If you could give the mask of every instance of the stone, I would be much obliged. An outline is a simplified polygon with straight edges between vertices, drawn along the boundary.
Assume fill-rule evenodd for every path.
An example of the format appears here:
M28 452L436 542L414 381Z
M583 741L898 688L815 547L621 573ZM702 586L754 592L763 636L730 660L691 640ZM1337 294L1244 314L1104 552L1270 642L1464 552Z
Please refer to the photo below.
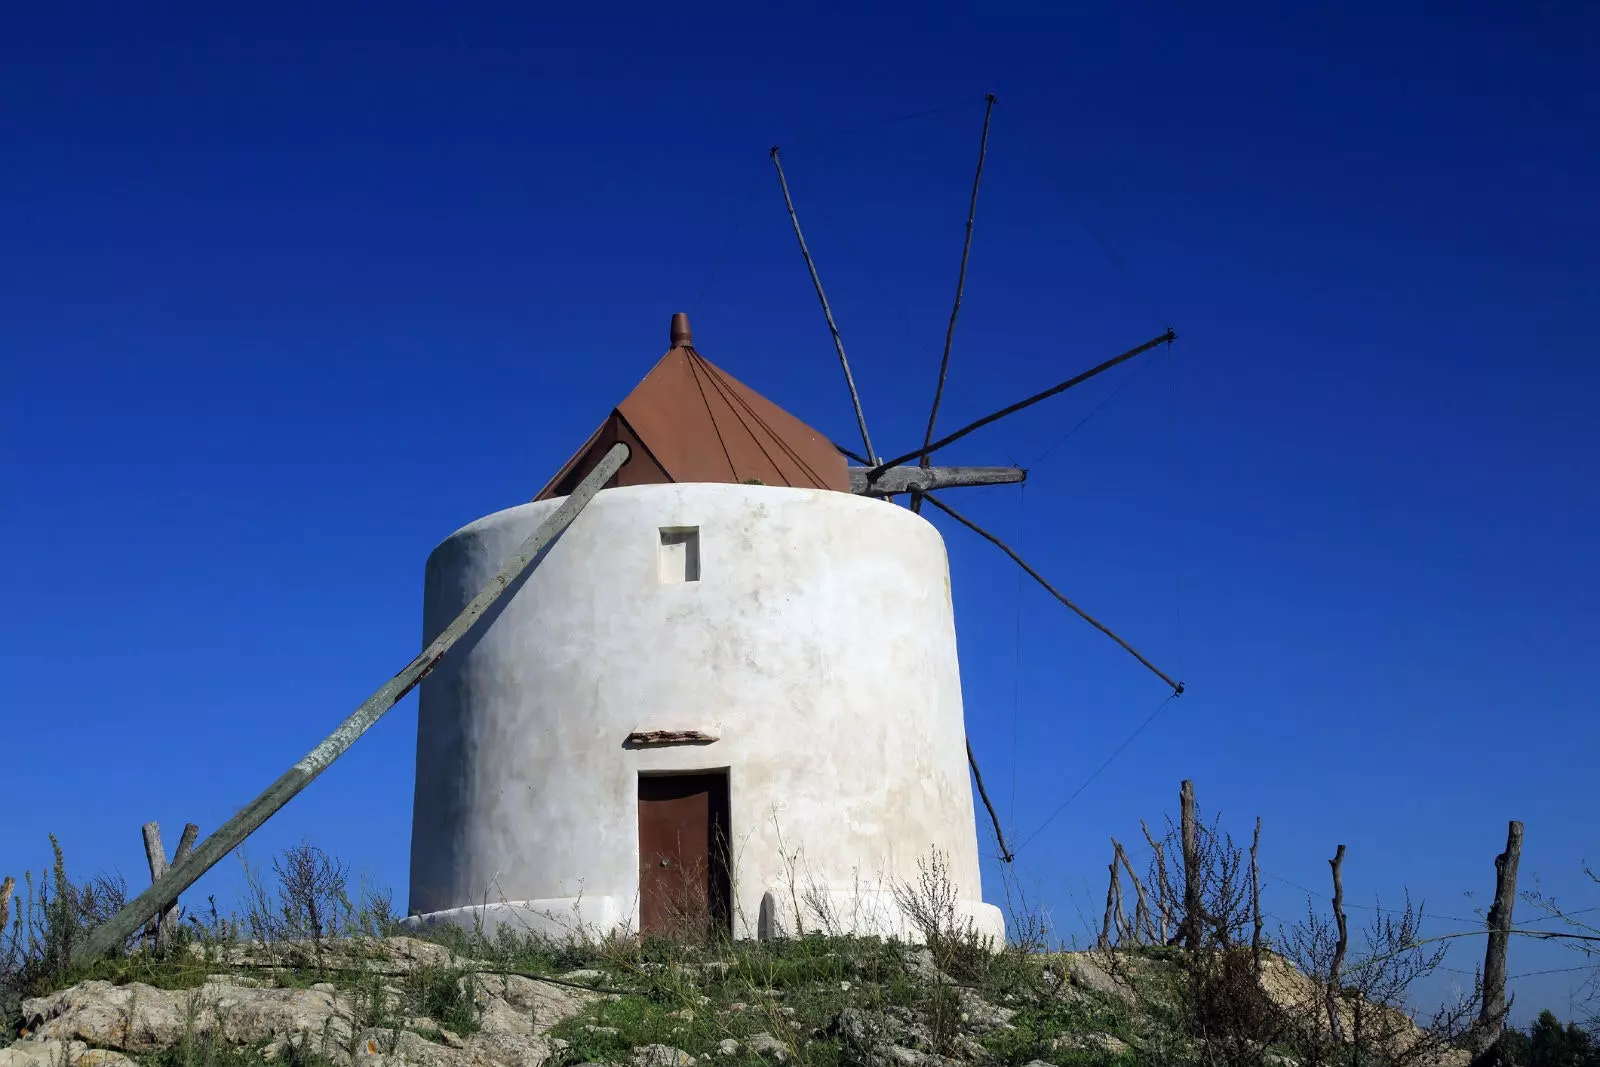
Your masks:
M749 1051L765 1060L770 1060L779 1064L787 1064L793 1056L790 1047L767 1032L759 1032L749 1036L746 1040L746 1046Z
M139 1067L135 1061L119 1053L100 1049L92 1049L82 1041L58 1041L29 1039L16 1042L0 1050L0 1067L59 1067L63 1064L69 1064L73 1067Z
M594 995L517 975L477 974L461 978L463 991L471 994L483 1010L492 1009L497 1001L524 1014L532 1028L511 1025L502 1011L495 1009L496 1025L540 1036L555 1026L579 1014L595 999Z
M351 1067L477 1067L482 1063L465 1050L459 1050L429 1041L417 1034L404 1030L375 1029L364 1032L351 1062Z
M1069 977L1072 983L1105 998L1116 1000L1129 1007L1136 1006L1137 993L1125 978L1114 973L1109 965L1109 960L1103 953L1098 960L1090 953L1072 953L1066 959Z
M386 1067L403 1064L424 1067L540 1067L567 1045L547 1035L551 1028L581 1012L596 996L515 975L471 974L460 979L460 989L474 1000L478 1030L467 1038L439 1030L435 1019L409 1018L398 1028L370 1028L355 1034L356 1007L325 982L304 990L228 984L218 978L195 990L163 990L138 983L118 987L106 982L90 982L22 1003L24 1023L39 1042L60 1050L74 1043L140 1054L158 1052L177 1046L187 1035L198 1043L259 1048L268 1059L279 1059L294 1046L338 1062ZM12 1057L17 1067L29 1064L25 1050ZM401 991L391 987L384 990L393 1001ZM439 1041L428 1040L415 1031L439 1035ZM106 1067L126 1067L117 1061L107 1061ZM664 1063L652 1067L679 1067Z
M740 1043L736 1040L729 1038L719 1042L717 1046L717 1055L721 1057L730 1058L736 1057L740 1055L742 1050Z
M660 1044L653 1044L634 1049L632 1059L636 1067L692 1067L696 1062L695 1058L687 1052L673 1047Z
M280 941L268 943L254 942L222 947L191 943L189 952L207 959L217 958L229 965L239 967L296 967L314 964L380 973L406 973L423 968L488 968L489 964L458 957L443 945L409 937L397 936L382 938L361 937L342 939Z
M951 980L939 969L931 949L922 947L906 952L904 959L906 969L912 976L930 984L948 984Z
M973 1032L981 1035L1009 1027L1010 1020L1016 1015L1014 1010L990 1004L974 991L963 987L957 990L958 1000L967 1026Z
M308 1034L316 1048L341 1049L347 1047L352 1035L351 1012L331 994L317 990L239 987L210 984L196 990L162 990L137 982L120 987L104 981L90 981L22 1004L23 1025L41 1039L84 1042L92 1046L136 1053L154 1052L177 1045L187 1030L194 1038L234 1045L259 1045L290 1034Z
M888 1046L879 1056L874 1058L874 1062L882 1064L886 1067L951 1067L956 1062L936 1054L898 1046Z
M1050 1046L1052 1050L1090 1052L1099 1052L1111 1055L1116 1055L1128 1051L1130 1047L1127 1043L1108 1033L1092 1032L1088 1033L1066 1035L1052 1040Z
M837 1037L848 1047L863 1053L870 1052L890 1043L904 1028L886 1017L858 1008L848 1007L841 1010L831 1021L827 1029L830 1035Z

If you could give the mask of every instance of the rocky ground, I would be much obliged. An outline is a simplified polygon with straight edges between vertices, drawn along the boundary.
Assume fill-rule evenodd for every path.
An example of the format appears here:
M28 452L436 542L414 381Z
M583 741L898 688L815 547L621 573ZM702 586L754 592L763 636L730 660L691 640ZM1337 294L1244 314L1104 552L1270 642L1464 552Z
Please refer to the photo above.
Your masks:
M22 1001L19 1024L0 1054L0 1067L158 1067L292 1065L465 1067L613 1065L620 1067L775 1064L796 1067L931 1067L1168 1063L1194 1059L1192 1043L1162 1020L1161 977L1148 960L1130 968L1096 954L948 953L873 942L815 938L786 943L654 950L637 944L587 948L451 946L406 937L265 946L190 945L166 957L109 961L74 983Z

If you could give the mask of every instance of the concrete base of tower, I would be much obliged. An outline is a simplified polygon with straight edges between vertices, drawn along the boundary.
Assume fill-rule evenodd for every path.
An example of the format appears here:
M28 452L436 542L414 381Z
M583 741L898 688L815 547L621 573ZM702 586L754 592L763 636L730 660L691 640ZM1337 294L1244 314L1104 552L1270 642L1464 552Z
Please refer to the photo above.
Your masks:
M925 940L921 926L900 905L892 892L873 890L819 891L813 888L797 894L782 886L764 891L757 916L735 915L732 920L734 937L745 939L775 939L810 933L883 938L916 944ZM615 896L588 896L521 901L501 901L410 916L404 924L412 928L448 923L493 939L503 927L511 934L539 937L565 943L594 943L611 934L628 934L638 930L637 900ZM955 901L953 908L955 925L989 941L997 951L1005 942L1005 920L998 907L981 901Z
M438 911L407 917L405 925L414 928L439 924L451 924L494 940L503 926L512 934L543 938L558 942L585 943L596 942L613 933L638 929L636 900L609 896L582 896L520 901L501 901Z
M807 889L797 893L786 887L777 887L763 894L755 935L762 939L794 936L798 932L874 937L919 944L926 938L922 925L901 906L893 892L878 890L819 891ZM981 901L955 900L949 918L958 930L990 941L996 950L1004 946L1006 933L1004 917L998 907Z

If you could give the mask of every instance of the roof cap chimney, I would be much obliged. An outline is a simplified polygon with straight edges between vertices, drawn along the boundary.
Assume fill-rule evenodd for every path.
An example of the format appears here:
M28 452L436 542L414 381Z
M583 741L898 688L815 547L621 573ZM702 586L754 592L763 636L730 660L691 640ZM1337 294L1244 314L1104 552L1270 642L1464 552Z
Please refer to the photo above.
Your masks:
M671 320L670 337L670 347L692 347L693 341L688 316L684 313L674 313Z

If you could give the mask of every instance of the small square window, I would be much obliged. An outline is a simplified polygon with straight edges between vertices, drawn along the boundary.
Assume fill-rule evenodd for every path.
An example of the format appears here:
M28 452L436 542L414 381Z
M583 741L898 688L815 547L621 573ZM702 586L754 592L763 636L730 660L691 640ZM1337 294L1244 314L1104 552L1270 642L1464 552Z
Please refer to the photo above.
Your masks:
M659 574L661 583L678 583L699 581L700 577L699 527L666 527L660 529Z

